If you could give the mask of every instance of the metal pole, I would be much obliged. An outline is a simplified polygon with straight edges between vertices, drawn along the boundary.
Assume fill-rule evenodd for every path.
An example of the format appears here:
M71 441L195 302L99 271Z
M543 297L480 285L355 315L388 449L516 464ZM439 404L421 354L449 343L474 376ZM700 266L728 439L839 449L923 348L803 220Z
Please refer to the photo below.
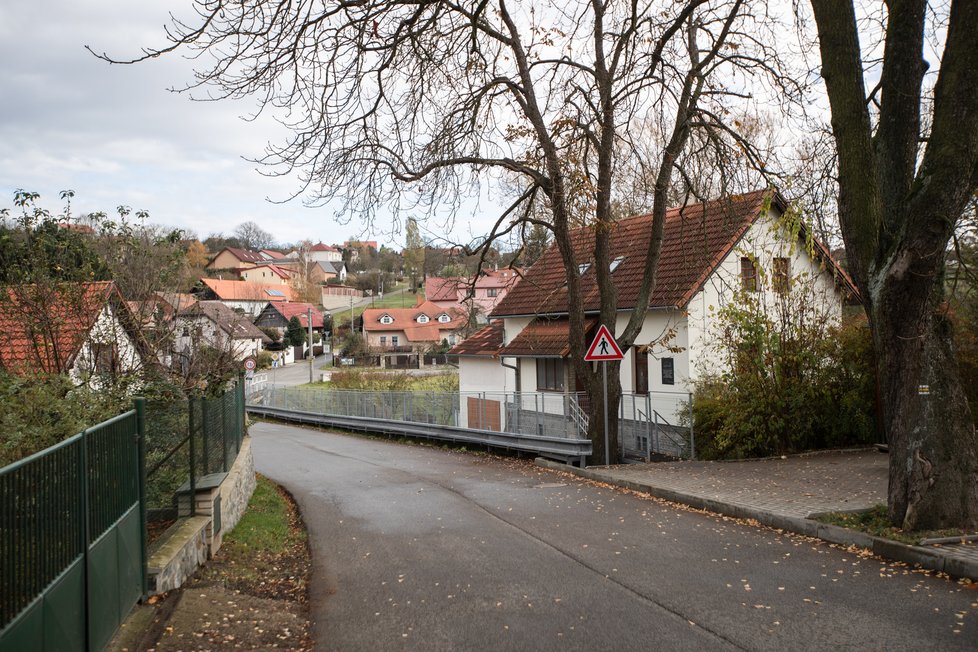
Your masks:
M607 380L607 361L602 361L603 373L603 394L604 410L603 414L604 420L604 438L605 460L605 466L610 465L609 436L608 403Z
M84 601L84 650L88 651L94 647L91 643L90 613L91 609L89 595L89 555L90 523L89 516L90 504L89 485L88 430L86 429L81 431L80 446L80 467L79 471L82 525L81 529L82 543L82 562Z
M141 566L141 583L142 599L146 598L148 593L147 550L147 531L146 482L145 445L145 398L138 397L134 399L136 413L137 435L137 447L139 478L138 495L140 514L141 531L140 542Z
M693 394L689 392L689 408L690 430L690 449L691 453L690 456L692 460L695 460L695 446L694 431Z
M190 516L196 516L195 498L196 488L196 448L194 443L196 426L196 421L194 417L195 401L193 394L188 398L189 432L189 453L190 475L189 479L190 497Z
M308 338L309 350L310 355L309 358L309 382L313 383L314 363L313 335L312 312L312 307L310 306L307 310Z

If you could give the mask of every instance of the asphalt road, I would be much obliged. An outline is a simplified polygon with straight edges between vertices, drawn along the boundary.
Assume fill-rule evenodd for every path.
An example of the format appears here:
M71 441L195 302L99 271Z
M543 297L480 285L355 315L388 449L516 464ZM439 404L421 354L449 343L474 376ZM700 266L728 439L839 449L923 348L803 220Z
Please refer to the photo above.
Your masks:
M687 510L553 473L519 461L270 424L255 424L251 429L257 470L288 488L296 497L308 527L314 562L311 596L316 638L322 650L520 650L887 649L978 649L978 592L973 585L955 582L814 541Z

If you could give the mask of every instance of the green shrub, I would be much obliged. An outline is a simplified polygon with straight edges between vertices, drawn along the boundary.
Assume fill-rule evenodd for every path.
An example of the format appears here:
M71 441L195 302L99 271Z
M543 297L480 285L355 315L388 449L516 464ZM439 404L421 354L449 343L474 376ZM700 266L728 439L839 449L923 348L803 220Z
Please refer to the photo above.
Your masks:
M741 292L733 303L720 309L714 348L724 360L725 370L705 375L694 389L693 414L698 454L707 459L759 457L818 449L871 444L875 439L875 381L871 338L864 318L841 325L815 307L822 304L811 293L811 288L797 287L787 294L774 297L774 305L764 305L766 294Z

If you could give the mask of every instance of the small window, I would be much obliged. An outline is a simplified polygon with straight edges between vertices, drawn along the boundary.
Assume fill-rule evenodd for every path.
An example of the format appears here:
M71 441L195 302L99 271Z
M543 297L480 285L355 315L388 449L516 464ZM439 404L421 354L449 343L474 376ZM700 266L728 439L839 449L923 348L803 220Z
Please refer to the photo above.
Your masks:
M379 320L381 324L389 324L393 323L394 319L389 315L385 314Z
M392 345L393 347L397 347L399 343L399 337L395 335L391 337Z
M777 257L773 259L773 277L772 282L774 291L780 294L788 294L790 287L790 259L785 257Z
M422 314L417 317L417 322L421 324L425 324L429 322L430 320L428 316L424 314Z
M661 381L663 385L675 385L674 358L661 358Z
M487 291L487 296L490 297L495 297L497 296L498 292L497 288L488 288Z
M590 268L591 264L589 263L583 263L578 266L578 268L579 274L582 275L586 273Z
M624 256L617 256L611 263L609 269L612 273L619 267L624 260Z
M648 346L639 346L634 348L635 393L641 395L648 394L648 373L649 369L648 360Z
M380 336L380 344L382 347L386 347L387 343L387 336Z
M441 323L447 323L451 321L451 317L443 312L438 318L438 322Z
M754 263L752 259L748 257L741 257L741 273L742 287L745 291L752 292L757 292L757 271Z
M537 384L537 389L543 391L564 391L564 360L558 359L541 358L536 360Z

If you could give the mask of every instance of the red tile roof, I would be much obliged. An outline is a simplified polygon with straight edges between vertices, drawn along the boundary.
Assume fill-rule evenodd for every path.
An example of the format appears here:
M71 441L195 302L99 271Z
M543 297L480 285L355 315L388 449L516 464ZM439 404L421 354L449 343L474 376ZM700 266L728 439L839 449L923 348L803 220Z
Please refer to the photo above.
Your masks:
M266 259L262 253L242 248L238 248L226 247L223 251L227 251L243 262L259 263L265 261Z
M240 270L242 272L250 272L253 270L258 270L266 267L269 271L283 279L289 279L293 276L294 271L282 265L270 263L263 263L251 268Z
M501 347L498 351L498 356L515 357L553 357L566 358L570 353L569 321L565 319L558 319L552 320L539 318L534 320L518 334L508 345ZM593 318L585 319L584 329L586 333L596 325L597 320Z
M7 296L0 303L0 364L7 372L20 375L39 373L63 373L69 370L98 317L111 298L121 311L128 310L113 282L95 282L83 284L67 284L51 289L30 285L9 288L5 290Z
M263 249L259 252L268 259L278 260L287 258L284 253L275 250L269 249Z
M430 276L425 279L424 292L428 301L458 302L459 296L459 289L463 289L468 287L470 282L469 279L458 277L436 277Z
M363 315L364 330L370 332L404 332L405 337L411 342L441 342L443 331L454 331L467 323L465 314L453 308L443 308L429 301L426 301L412 308L372 308L364 310ZM379 321L385 314L390 316L395 320L390 324L383 324ZM428 315L429 321L424 324L419 324L416 319L422 314ZM443 323L438 321L440 314L448 314L451 320Z
M332 246L320 242L310 247L309 251L324 252L338 252L339 250Z
M231 308L219 301L199 301L180 313L181 317L203 317L209 320L223 330L232 339L257 339L268 345L273 341L244 316L240 315Z
M495 356L503 344L504 335L503 320L497 320L487 325L464 340L448 351L448 355L488 357Z
M269 285L243 281L214 279L204 278L202 282L219 300L230 301L290 301L294 298L292 290L288 285Z
M690 300L765 208L770 191L757 191L753 193L667 210L656 286L650 300L650 307L682 307ZM493 316L548 314L562 314L567 312L566 280L559 251L553 244L526 273L524 279L510 290L493 311ZM616 221L611 237L611 259L622 256L623 260L613 275L619 310L633 308L643 281L643 268L651 232L651 215L643 215ZM593 269L582 273L581 290L585 312L597 312L600 307L598 290ZM590 260L593 246L593 228L585 227L572 233L575 255L582 264ZM816 245L817 255L824 258L848 291L854 292L855 288L821 245ZM787 206L776 192L771 201L782 211Z

